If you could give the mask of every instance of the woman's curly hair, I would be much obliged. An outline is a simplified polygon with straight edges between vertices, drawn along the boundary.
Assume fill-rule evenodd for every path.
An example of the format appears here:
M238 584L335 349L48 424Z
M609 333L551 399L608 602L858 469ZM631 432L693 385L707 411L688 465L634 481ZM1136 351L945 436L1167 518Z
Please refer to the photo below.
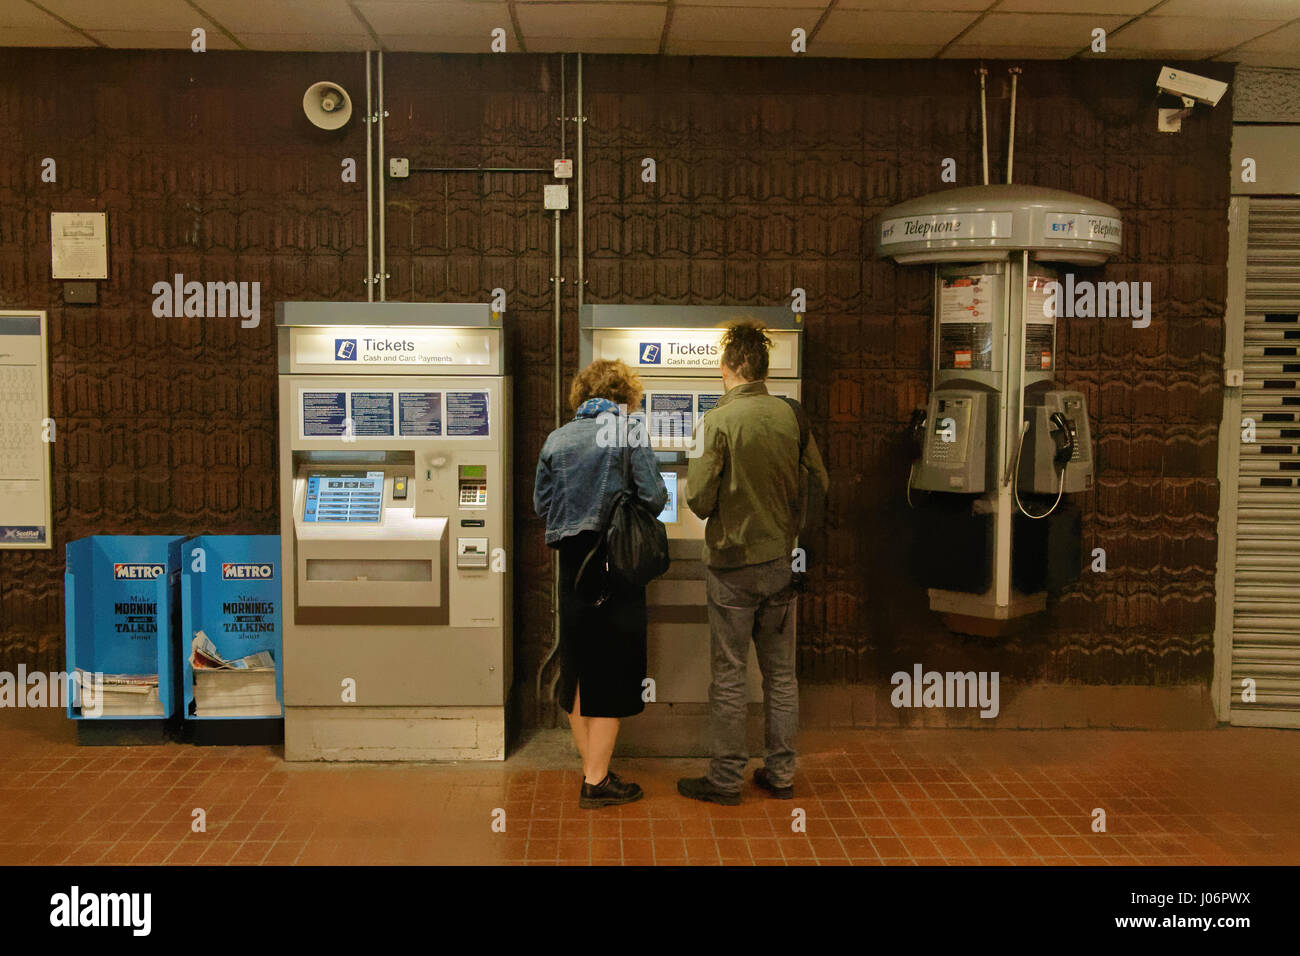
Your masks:
M601 360L594 361L574 376L569 394L569 405L575 410L584 402L592 398L604 398L635 411L639 407L643 391L640 376L620 360Z

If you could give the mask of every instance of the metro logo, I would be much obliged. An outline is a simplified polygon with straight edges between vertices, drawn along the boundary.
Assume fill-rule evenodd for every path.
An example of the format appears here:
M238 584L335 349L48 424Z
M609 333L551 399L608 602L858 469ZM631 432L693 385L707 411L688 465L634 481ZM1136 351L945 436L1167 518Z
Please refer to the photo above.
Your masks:
M256 563L222 563L222 580L274 580L274 565L267 563L260 564Z
M153 580L165 574L165 566L161 564L138 564L114 563L114 580Z

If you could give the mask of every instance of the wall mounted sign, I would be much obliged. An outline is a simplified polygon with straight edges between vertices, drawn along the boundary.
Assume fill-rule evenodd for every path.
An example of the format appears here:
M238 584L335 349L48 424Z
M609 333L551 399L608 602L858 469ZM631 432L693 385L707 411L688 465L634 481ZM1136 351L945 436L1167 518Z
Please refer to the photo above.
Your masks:
M51 257L52 279L108 279L107 240L107 214L103 212L69 213L53 212L51 216Z
M48 364L45 311L0 311L0 549L51 549L52 538L50 442L57 437L49 417Z

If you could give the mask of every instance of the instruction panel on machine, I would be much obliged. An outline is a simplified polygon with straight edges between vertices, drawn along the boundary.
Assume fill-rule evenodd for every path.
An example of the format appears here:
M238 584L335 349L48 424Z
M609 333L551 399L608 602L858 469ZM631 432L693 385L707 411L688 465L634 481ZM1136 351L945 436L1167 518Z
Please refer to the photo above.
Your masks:
M0 314L0 549L49 549L51 545L50 466L49 442L55 438L48 408L48 382L44 312L4 312Z

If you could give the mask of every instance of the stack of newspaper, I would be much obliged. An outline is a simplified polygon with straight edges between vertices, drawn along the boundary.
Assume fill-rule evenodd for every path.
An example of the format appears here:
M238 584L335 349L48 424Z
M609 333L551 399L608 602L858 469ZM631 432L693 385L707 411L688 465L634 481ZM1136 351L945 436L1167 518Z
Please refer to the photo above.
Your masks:
M244 717L281 716L282 708L276 694L276 670L274 658L269 651L263 651L229 662L220 655L210 638L201 630L195 633L190 661L194 676L195 715L201 717Z
M157 674L98 674L76 667L76 677L82 716L89 718L106 716L137 717L157 717L163 715L163 706L159 696L159 679Z

